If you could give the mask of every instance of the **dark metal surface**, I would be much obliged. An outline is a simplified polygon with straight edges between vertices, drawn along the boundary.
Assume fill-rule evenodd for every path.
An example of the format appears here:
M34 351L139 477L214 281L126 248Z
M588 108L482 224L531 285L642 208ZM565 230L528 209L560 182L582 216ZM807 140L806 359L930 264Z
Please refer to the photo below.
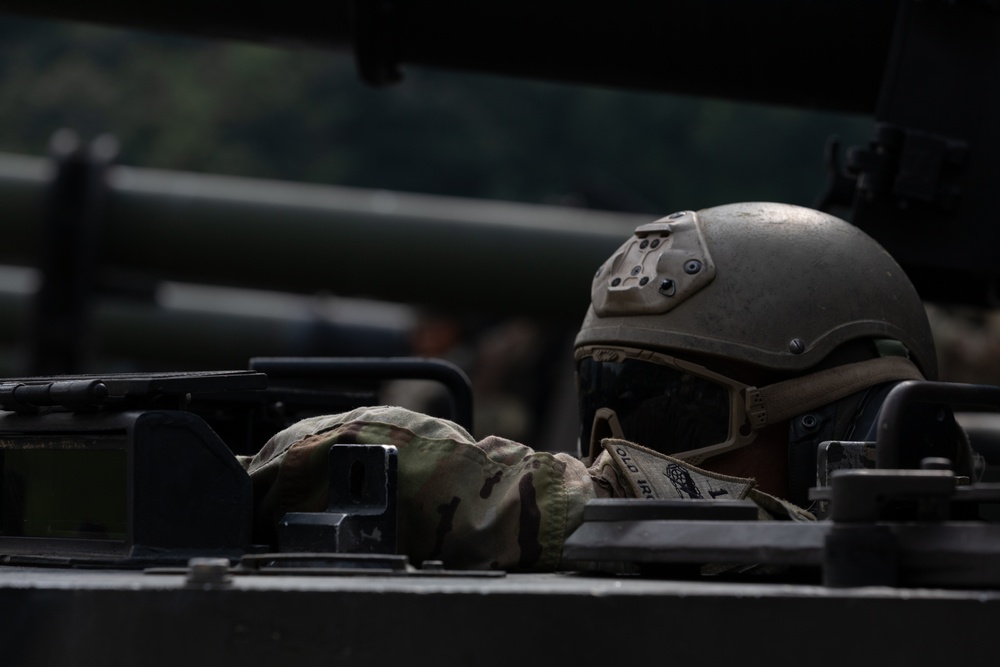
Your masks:
M832 509L830 517L834 522L853 523L873 523L885 518L888 510L899 503L910 502L916 505L916 518L922 520L947 520L947 506L956 489L956 478L951 470L876 470L839 471L832 474Z
M324 575L329 576L367 574L371 575L402 574L412 570L406 556L389 553L331 553L327 550L313 552L248 554L242 557L237 567L228 571L232 574L253 575ZM189 571L194 567L189 564Z
M250 369L266 373L277 382L292 380L321 380L330 383L389 380L409 380L416 379L437 381L446 388L451 399L453 410L452 420L471 432L473 428L473 400L471 383L465 372L454 363L440 359L396 358L253 358L250 363Z
M508 574L501 570L446 570L441 560L427 560L415 568L404 555L377 553L283 553L245 554L236 566L226 567L227 581L236 576L242 577L269 576L327 576L347 577L360 575L444 578L503 578ZM176 568L158 568L155 573L166 574L182 573L186 570ZM197 559L193 559L186 571L189 577L196 571ZM152 569L146 573L154 573Z
M31 373L38 375L80 372L91 351L91 325L93 301L98 287L100 237L107 197L106 173L117 152L117 144L108 138L100 138L88 146L82 146L70 131L62 131L54 136L51 147L55 170L48 196L38 263L42 281L34 299L33 331L30 337Z
M421 659L441 665L520 665L557 659L567 664L629 664L652 663L703 664L706 660L738 664L801 665L806 655L810 665L881 664L949 664L957 660L990 665L995 659L995 624L1000 612L1000 593L878 588L839 590L813 586L731 584L551 575L509 575L503 579L365 577L235 577L228 587L189 587L185 576L97 573L0 569L0 608L6 611L0 634L6 662L26 667L91 661L112 666L141 663L153 667L197 663L272 667L277 664L391 665ZM852 630L828 638L818 628L842 628L846 622ZM595 631L581 636L580 619L591 619Z
M0 379L0 405L4 410L31 413L45 407L60 407L68 409L95 409L99 407L134 407L161 403L165 400L178 407L189 403L193 395L250 392L267 388L267 375L249 370L178 373L151 373L83 375Z
M241 4L238 12L225 3L184 1L147 3L0 0L0 10L43 18L73 19L215 37L247 39L285 45L355 50L360 73L373 84L395 80L398 67L412 65L452 68L499 74L871 113L875 107L892 33L897 4L894 0L755 0L674 0L660 3L632 0L614 4L552 0L542 3L520 3L507 0L385 0L378 2L335 0L320 4L298 1L277 5L257 0Z
M937 586L997 589L1000 585L1000 525L976 522L951 522L919 525L897 524L835 524L827 533L823 551L823 581L825 585L835 587L880 586Z
M218 436L199 417L186 412L161 410L137 412L108 412L84 414L56 413L34 416L0 412L0 554L3 562L134 566L165 561L186 562L192 555L241 554L251 545L252 493L250 478ZM10 469L11 455L35 456L16 471ZM107 501L97 504L91 500L108 495Z
M994 222L997 199L994 184L1000 180L1000 89L995 85L1000 69L1000 10L993 2L902 2L875 118L879 124L866 155L859 155L860 167L869 169L861 176L853 221L882 244L896 258L926 300L944 302L966 301L996 305L998 292L997 272L1000 229Z
M824 523L700 521L676 521L649 520L645 521L608 521L586 522L567 540L563 555L569 560L644 563L681 563L700 564L711 563L746 564L817 565L821 562L824 538L830 526Z
M876 441L876 464L878 468L896 469L902 466L901 456L905 452L909 457L918 444L917 439L904 443L900 441L907 431L913 418L913 413L907 413L908 408L917 404L923 412L940 413L942 422L946 419L942 409L956 408L1000 411L1000 386L953 383L906 381L893 388L885 398L880 415Z
M51 409L90 412L98 410L181 409L202 416L236 454L254 454L276 432L303 418L346 411L378 403L379 388L384 381L402 379L425 379L439 382L445 387L452 402L452 419L467 429L472 429L472 393L469 379L460 368L444 360L398 357L377 359L365 358L297 358L261 358L250 361L256 370L146 373L120 373L0 379L0 408L25 414L32 414ZM26 422L25 429L36 430L44 427L44 422Z
M830 586L906 585L975 586L995 588L1000 585L1000 525L978 520L980 507L1000 503L1000 484L968 484L966 479L954 476L949 460L924 459L921 470L895 470L877 469L838 471L832 474L832 489L816 489L813 497L825 497L832 501L832 526L825 539L823 559L823 582Z
M686 500L649 499L637 504L633 499L596 499L587 503L584 509L583 521L645 521L652 520L723 521L756 520L758 515L757 506L750 501Z
M654 501L635 499L590 502L585 510L583 524L567 539L563 555L576 567L612 572L655 572L663 576L696 576L699 569L666 569L662 566L714 566L729 574L754 565L771 575L776 567L795 566L796 570L783 572L784 577L808 574L832 587L895 586L1000 587L1000 525L979 519L982 507L1000 505L1000 484L970 484L967 478L956 476L948 459L924 459L921 470L857 469L831 472L831 486L812 490L810 498L831 503L830 521L757 521L757 505L748 501ZM736 520L724 513L726 504L750 512Z
M384 445L363 445L339 444L331 447L329 453L328 507L324 512L289 512L278 523L278 543L281 551L289 552L380 553L391 554L397 551L397 525L398 453L395 447Z

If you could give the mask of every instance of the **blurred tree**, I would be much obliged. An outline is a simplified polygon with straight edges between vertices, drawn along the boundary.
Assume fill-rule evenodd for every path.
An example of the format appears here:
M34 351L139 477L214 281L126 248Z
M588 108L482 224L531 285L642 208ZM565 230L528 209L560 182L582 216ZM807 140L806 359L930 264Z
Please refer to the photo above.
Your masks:
M0 151L42 153L54 129L70 126L86 137L110 131L122 142L121 162L144 166L426 192L663 213L678 208L696 208L735 200L768 199L809 205L821 189L825 175L822 159L825 137L836 132L852 144L866 140L870 123L864 119L648 93L616 91L425 70L409 70L402 84L379 91L360 84L349 56L326 52L279 50L254 45L207 41L80 25L0 18Z

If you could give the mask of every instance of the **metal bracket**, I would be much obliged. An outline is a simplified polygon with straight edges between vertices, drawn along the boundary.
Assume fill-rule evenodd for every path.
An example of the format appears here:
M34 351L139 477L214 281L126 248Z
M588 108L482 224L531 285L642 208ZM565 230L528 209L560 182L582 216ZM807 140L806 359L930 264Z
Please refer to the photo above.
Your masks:
M473 432L473 398L471 382L465 372L453 363L440 359L410 358L318 357L257 357L250 360L250 369L268 374L272 386L281 386L290 381L312 380L334 385L338 382L350 382L413 379L433 380L443 385L449 394L453 410L450 419L469 431Z
M598 570L620 571L623 564L642 566L657 565L696 565L712 563L752 564L764 561L783 564L818 563L826 527L821 523L801 524L786 522L758 522L758 507L751 501L611 499L590 501L585 505L583 524L565 542L563 554L565 560L576 563L595 563Z
M869 441L824 441L817 446L817 486L825 487L830 485L832 472L842 470L872 469L876 467L876 443Z
M697 576L697 566L710 566L702 574L735 573L750 565L769 566L749 572L779 574L784 567L791 576L807 575L833 587L868 586L1000 587L1000 525L975 519L975 510L984 503L1000 504L1000 484L962 484L962 478L953 475L948 460L926 459L922 470L854 470L833 472L832 486L815 490L811 497L832 501L832 522L756 521L756 506L749 502L689 500L685 501L618 500L589 502L585 508L583 525L566 540L563 559L587 569L648 573L660 576Z
M966 141L905 128L889 123L878 123L873 138L867 147L854 147L847 151L847 173L857 176L857 193L868 201L878 198L890 198L900 207L906 208L912 202L948 211L954 207L961 193L958 176L967 159L968 147Z
M325 512L287 513L278 524L279 549L283 552L395 553L397 538L397 449L388 445L370 445L339 444L331 446L329 454L329 501Z
M877 467L890 469L907 467L903 460L908 448L901 447L900 441L907 424L906 409L912 405L925 404L932 406L943 406L995 411L1000 408L1000 387L959 383L907 381L900 383L889 392L882 405L877 434L876 457Z
M970 511L980 503L1000 503L1000 485L958 485L961 479L954 476L947 461L926 458L923 470L858 470L833 472L831 488L814 490L816 495L832 499L832 526L825 539L823 551L823 576L825 585L837 587L882 585L935 586L1000 586L1000 525L970 519Z

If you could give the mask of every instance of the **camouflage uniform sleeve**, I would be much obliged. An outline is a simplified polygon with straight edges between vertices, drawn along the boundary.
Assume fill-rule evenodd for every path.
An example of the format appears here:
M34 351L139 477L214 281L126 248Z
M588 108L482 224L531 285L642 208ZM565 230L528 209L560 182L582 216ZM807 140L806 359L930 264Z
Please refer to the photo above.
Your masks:
M558 568L564 541L581 522L584 503L593 498L628 495L611 461L602 457L590 469L572 455L539 452L505 439L493 436L476 442L468 432L451 422L392 407L377 407L305 420L275 435L255 457L245 461L254 484L258 539L273 542L276 523L288 511L320 511L326 507L328 453L331 445L342 443L394 445L399 450L398 522L399 550L417 564L426 559L439 559L452 568L523 570L550 570Z

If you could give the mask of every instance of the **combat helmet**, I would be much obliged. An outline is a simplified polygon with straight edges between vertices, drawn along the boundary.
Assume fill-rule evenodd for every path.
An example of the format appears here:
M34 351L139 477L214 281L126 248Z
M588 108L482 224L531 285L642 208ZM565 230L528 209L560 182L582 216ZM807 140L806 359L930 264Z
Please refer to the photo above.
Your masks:
M585 455L598 429L694 462L750 443L758 429L888 380L935 378L937 370L933 341L923 304L901 268L884 249L858 228L833 216L805 208L777 203L742 203L694 211L677 212L640 227L598 270L592 284L592 302L575 342L583 434L580 445ZM861 339L881 342L891 352L879 358L829 367L820 363L846 344ZM765 370L789 379L762 387L750 386L719 371L735 364Z

